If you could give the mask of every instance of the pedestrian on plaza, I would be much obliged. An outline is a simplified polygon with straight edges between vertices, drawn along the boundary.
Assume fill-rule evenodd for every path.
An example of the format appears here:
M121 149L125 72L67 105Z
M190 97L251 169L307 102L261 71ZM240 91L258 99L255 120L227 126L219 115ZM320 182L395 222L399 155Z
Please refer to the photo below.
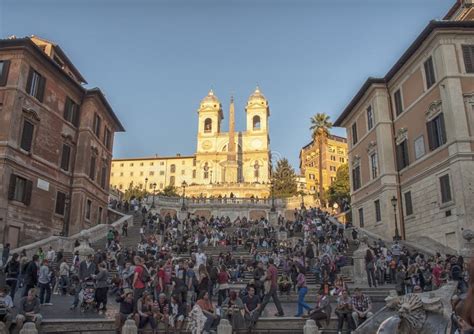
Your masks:
M365 267L367 275L368 283L369 287L372 287L373 284L375 288L376 286L377 288L377 283L375 277L375 273L376 267L375 258L371 250L367 249L365 257Z
M52 273L49 267L49 260L45 259L42 264L39 270L39 275L38 280L40 291L40 305L51 306L54 305L50 302L51 296L51 283Z
M122 226L122 236L128 236L128 221L125 221Z
M338 334L341 334L344 326L344 322L347 322L348 331L352 331L354 329L352 317L352 313L353 309L352 306L352 302L347 290L344 290L341 295L338 299L337 305L335 311L336 316L338 317L338 327L337 325Z
M96 286L95 297L97 310L107 311L107 302L108 282L108 278L109 274L104 263L102 261L98 266L99 271L95 277L96 282ZM100 307L102 303L102 309Z
M7 263L9 259L10 253L10 243L6 243L5 247L3 249L2 260L2 264L4 267Z
M18 283L20 272L20 262L18 261L19 255L15 253L7 264L5 271L7 275L6 282L10 289L10 295L13 302L15 294L17 290Z
M265 275L264 280L269 282L267 284L269 287L268 291L265 291L265 293L262 304L262 313L271 298L272 298L275 305L277 309L275 316L280 317L285 316L279 299L277 290L278 288L277 282L278 276L278 269L275 267L273 257L268 260L269 265Z
M301 317L303 314L303 309L305 309L310 312L311 308L304 300L308 290L307 288L306 281L305 270L302 266L301 268L298 264L297 268L298 274L297 278L298 298L298 306L297 313L294 317Z
M70 266L69 266L64 258L62 258L60 264L59 268L59 272L60 278L59 285L61 292L62 295L66 295L68 291L69 286L69 282Z
M93 261L93 254L88 254L86 259L79 263L79 267L78 276L79 281L75 288L75 295L73 303L70 309L73 310L78 307L79 301L79 295L82 289L82 283L89 279L93 278L96 272L96 265Z
M22 295L24 297L28 296L28 291L37 286L38 282L39 261L39 257L37 253L32 257L32 261L31 261L25 265L26 267L24 271L24 285L25 283L24 291Z

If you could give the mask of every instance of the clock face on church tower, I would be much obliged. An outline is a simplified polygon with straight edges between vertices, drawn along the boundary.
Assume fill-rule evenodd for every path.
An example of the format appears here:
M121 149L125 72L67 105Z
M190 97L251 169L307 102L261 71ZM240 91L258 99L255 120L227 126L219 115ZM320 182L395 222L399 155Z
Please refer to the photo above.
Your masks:
M205 140L201 145L202 149L207 150L211 149L212 147L212 142L208 140Z
M259 139L253 139L251 143L251 147L254 149L260 149L262 146L262 141Z

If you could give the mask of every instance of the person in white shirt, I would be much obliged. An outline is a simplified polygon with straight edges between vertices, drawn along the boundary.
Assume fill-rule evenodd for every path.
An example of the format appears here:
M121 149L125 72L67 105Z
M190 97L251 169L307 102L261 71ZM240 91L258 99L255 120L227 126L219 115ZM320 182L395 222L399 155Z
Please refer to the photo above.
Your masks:
M48 252L47 250L46 259L51 263L55 260L56 254L56 253L52 247L53 246L50 246Z
M203 249L199 249L197 254L196 255L196 267L199 268L202 263L205 266L207 263L207 257L203 251L201 250Z

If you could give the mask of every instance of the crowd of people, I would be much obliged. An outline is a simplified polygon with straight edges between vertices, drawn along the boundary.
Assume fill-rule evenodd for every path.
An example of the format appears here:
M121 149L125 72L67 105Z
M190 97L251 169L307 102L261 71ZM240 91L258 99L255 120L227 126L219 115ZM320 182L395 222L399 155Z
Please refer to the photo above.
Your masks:
M232 220L227 217L189 217L181 221L169 214L163 216L150 212L137 201L119 205L141 218L140 239L136 247L124 247L122 240L128 237L128 226L124 225L120 231L111 228L101 249L83 259L76 253L69 264L60 251L49 249L45 252L41 249L29 260L25 254L13 254L5 267L7 275L7 288L0 290L0 317L3 304L7 310L12 308L16 290L20 288L22 298L16 319L17 325L25 321L34 321L38 326L41 322L40 307L51 305L51 294L74 295L71 310L105 312L111 297L119 304L115 320L118 332L128 318L134 320L139 328L149 327L154 332L162 325L167 330L180 331L186 327L194 333L213 333L222 318L228 319L235 330L252 330L270 302L275 304L277 318L285 315L279 298L286 294L298 296L294 316L314 319L319 328L329 323L333 309L331 302L337 301L334 312L338 319L338 331L342 331L345 325L351 331L373 314L371 299L359 289L349 290L340 269L351 262L348 251L352 244L359 244L357 229L353 229L352 238L347 238L344 233L344 226L333 221L328 213L315 209L296 210L291 220L280 215L275 226L263 218L254 220L243 217ZM420 253L410 252L398 243L388 247L380 240L369 246L365 259L369 287L390 283L395 284L399 294L433 290L449 280L458 280L460 294L473 286L468 284L468 269L461 257L445 256L427 257ZM305 296L317 285L316 298L308 304ZM4 320L8 327L13 319L6 313Z

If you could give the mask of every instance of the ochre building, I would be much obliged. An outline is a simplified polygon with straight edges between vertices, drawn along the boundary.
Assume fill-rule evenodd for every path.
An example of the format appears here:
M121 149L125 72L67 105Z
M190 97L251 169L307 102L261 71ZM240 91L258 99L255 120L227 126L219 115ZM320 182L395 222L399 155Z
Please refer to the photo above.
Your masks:
M326 189L333 183L336 178L337 169L348 161L347 155L348 151L346 138L333 135L329 135L327 139L327 143L323 145L322 159L323 175L323 188ZM306 191L310 194L317 194L319 187L319 149L314 140L302 148L299 155L301 175L305 176L306 181L305 183Z
M336 121L334 125L346 127L348 134L352 209L354 224L388 238L399 235L422 246L438 249L438 243L461 252L468 245L463 235L474 228L474 22L469 20L473 14L470 6L465 6L460 0L442 21L431 21L384 77L368 79Z
M34 36L25 38L12 38L0 40L0 243L10 243L12 248L39 240L55 234L70 235L97 224L106 223L109 186L109 176L113 145L114 133L125 130L99 88L89 89L84 88L85 80L59 46L49 41Z
M269 197L270 159L269 117L270 111L268 103L258 86L248 99L245 109L246 119L246 131L235 131L235 111L233 99L230 101L229 114L229 132L221 131L224 115L221 102L211 89L208 94L201 102L198 109L198 128L196 153L191 156L158 157L125 159L115 159L112 164L111 185L122 191L135 186L147 188L149 192L159 191L170 185L181 188L184 181L186 185L186 196L197 196L211 197L223 196L248 197L255 196L260 198Z

